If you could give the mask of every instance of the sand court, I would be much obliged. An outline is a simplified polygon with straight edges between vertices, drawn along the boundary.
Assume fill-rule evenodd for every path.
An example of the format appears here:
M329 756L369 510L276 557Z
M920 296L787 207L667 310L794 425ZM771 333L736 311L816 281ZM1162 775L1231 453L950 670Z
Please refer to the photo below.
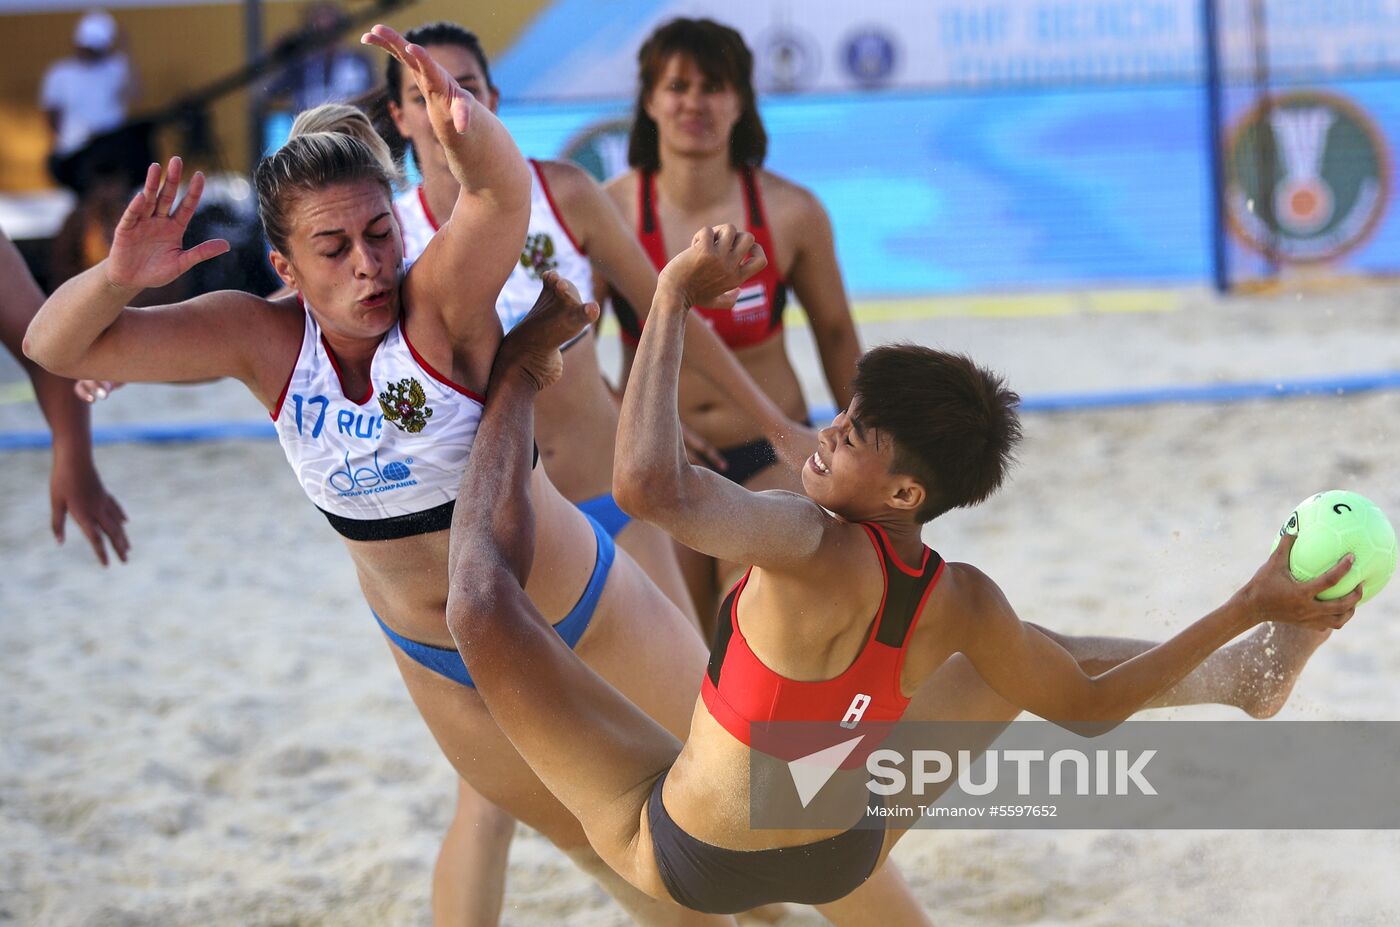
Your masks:
M102 571L74 529L62 550L48 536L47 451L0 454L0 702L5 720L0 759L0 923L63 925L427 924L430 866L452 810L453 776L411 705L335 535L305 499L272 441L120 445L97 449L101 475L131 517L132 562ZM972 561L997 579L1022 617L1070 633L1160 638L1221 601L1261 563L1274 531L1296 502L1321 488L1354 488L1400 518L1400 390L1268 401L1148 406L1026 416L1026 440L1008 488L980 508L939 518L925 538L949 559ZM1400 916L1400 835L1389 832L947 832L915 832L894 854L939 925L1385 924ZM864 345L904 338L966 352L1006 374L1023 396L1230 381L1288 380L1400 370L1400 287L1376 286L1321 294L1222 301L1186 290L1157 312L917 316L861 323ZM1400 593L1386 592L1322 647L1304 674L1283 717L1400 720ZM540 837L526 833L513 844L504 925L613 925L627 922L601 891ZM95 425L158 421L256 421L265 415L236 384L189 388L137 387L120 391L95 411ZM811 338L801 329L786 334L808 396L824 396ZM42 427L32 403L0 403L0 431ZM1206 708L1180 716L1238 717L1237 711ZM616 357L616 338L604 338L605 367ZM822 923L802 910L787 925Z

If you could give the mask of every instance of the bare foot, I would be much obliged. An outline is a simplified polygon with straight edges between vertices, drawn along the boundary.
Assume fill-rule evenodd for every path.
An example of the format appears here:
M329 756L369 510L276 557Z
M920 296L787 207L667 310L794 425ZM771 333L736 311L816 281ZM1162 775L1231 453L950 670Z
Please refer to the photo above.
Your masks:
M1228 649L1237 664L1232 702L1254 718L1263 719L1273 717L1282 709L1303 669L1314 652L1330 636L1331 631L1315 631L1292 625L1269 622L1261 625L1248 638Z
M553 270L544 275L540 296L528 314L516 324L503 340L495 362L498 368L519 370L535 382L537 389L542 389L556 381L562 373L562 359L559 348L596 320L599 310L597 302L583 303L575 286Z
M741 924L777 924L786 918L791 911L788 905L781 903L775 903L757 908L737 915L737 921Z
M513 327L507 338L543 344L556 348L572 339L597 318L598 308L596 303L584 303L574 284L553 270L543 275L541 292L530 312Z

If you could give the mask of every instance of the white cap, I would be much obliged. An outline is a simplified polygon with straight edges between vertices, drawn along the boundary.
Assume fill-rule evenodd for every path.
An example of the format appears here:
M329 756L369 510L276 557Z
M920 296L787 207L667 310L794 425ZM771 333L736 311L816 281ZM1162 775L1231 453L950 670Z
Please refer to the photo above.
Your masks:
M105 11L96 10L86 14L79 22L75 30L73 39L75 45L96 51L105 51L113 46L117 37L117 24L113 17Z

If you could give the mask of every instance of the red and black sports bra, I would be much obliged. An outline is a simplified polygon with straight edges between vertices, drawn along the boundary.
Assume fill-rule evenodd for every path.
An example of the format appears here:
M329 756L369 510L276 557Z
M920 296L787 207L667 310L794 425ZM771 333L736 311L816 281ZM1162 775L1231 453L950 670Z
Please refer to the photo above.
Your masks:
M782 330L782 316L787 296L787 286L777 268L770 227L766 219L756 176L752 169L746 167L741 173L747 217L747 227L768 256L769 264L742 287L735 305L731 310L694 306L694 311L709 322L722 341L731 348L743 348L761 343ZM638 238L656 268L659 272L669 260L656 210L655 174L648 172L638 172ZM621 327L623 341L636 345L641 335L641 321L634 308L615 292L612 302Z
M755 729L773 722L829 722L813 734L828 745L835 735L847 740L874 730L887 732L890 725L901 718L910 701L901 691L900 679L907 649L926 601L942 574L945 561L925 545L922 562L917 569L905 565L893 550L886 533L876 525L862 524L877 552L884 576L884 591L865 644L851 665L833 680L798 681L785 678L767 667L751 650L738 625L737 606L749 574L738 582L723 602L706 677L702 682L702 697L712 717L740 742L788 760L802 758L815 748L803 731L779 725L763 735L763 744L754 744ZM857 765L885 734L869 737L843 766Z

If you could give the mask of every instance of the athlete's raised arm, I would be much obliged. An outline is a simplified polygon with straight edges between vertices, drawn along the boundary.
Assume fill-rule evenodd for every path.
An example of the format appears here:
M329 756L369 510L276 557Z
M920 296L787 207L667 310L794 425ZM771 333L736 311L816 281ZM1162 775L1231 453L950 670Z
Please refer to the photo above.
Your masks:
M112 249L104 261L65 283L47 300L31 322L24 340L24 353L49 371L63 376L126 381L177 381L229 376L244 380L268 407L276 401L276 376L284 376L291 357L269 358L261 335L271 323L269 303L249 294L227 291L205 294L176 305L137 309L127 305L141 290L166 285L197 264L228 251L228 242L212 239L185 250L184 234L203 190L203 175L196 173L178 207L175 200L184 165L177 156L170 161L164 179L159 165L151 164L143 189L135 195L115 230Z
M575 286L552 270L544 275L541 295L534 308L512 329L497 353L487 389L487 401L454 510L448 563L454 589L459 582L479 582L483 577L499 580L506 574L523 589L531 567L534 548L534 521L530 484L534 426L534 400L539 391L557 381L564 369L560 347L597 319L597 303L582 304Z
M1034 626L1021 622L995 583L967 564L950 564L943 580L951 604L943 609L946 620L942 646L964 653L987 683L1009 702L1082 734L1103 733L1178 683L1221 646L1266 620L1322 630L1340 628L1351 616L1363 593L1359 587L1346 597L1319 602L1315 596L1341 580L1352 564L1348 557L1317 579L1302 584L1293 580L1286 566L1294 537L1285 535L1272 555L1230 599L1165 642L1095 677L1087 676L1070 654Z
M129 546L122 524L127 518L116 500L104 488L93 461L89 409L73 392L73 381L53 375L23 356L21 346L26 327L45 299L14 244L0 231L0 278L6 282L6 290L0 294L0 341L19 359L33 386L36 399L52 433L53 465L50 478L51 530L60 544L64 542L66 517L71 514L104 567L108 562L105 537L121 560L125 562Z
M418 306L429 307L440 315L456 345L479 345L493 353L501 330L494 306L498 295L519 257L529 223L531 181L528 166L505 127L420 46L406 42L400 34L385 25L376 25L362 40L395 56L417 85L460 192L450 214L406 279L408 311Z
M775 491L753 493L705 468L689 464L681 439L677 392L686 318L693 305L722 305L733 298L739 286L766 266L767 258L751 234L727 225L698 231L689 247L670 261L660 274L649 320L640 341L620 416L613 490L618 504L628 513L661 527L684 545L713 556L770 569L791 569L811 561L821 546L830 517L808 499L792 493Z

